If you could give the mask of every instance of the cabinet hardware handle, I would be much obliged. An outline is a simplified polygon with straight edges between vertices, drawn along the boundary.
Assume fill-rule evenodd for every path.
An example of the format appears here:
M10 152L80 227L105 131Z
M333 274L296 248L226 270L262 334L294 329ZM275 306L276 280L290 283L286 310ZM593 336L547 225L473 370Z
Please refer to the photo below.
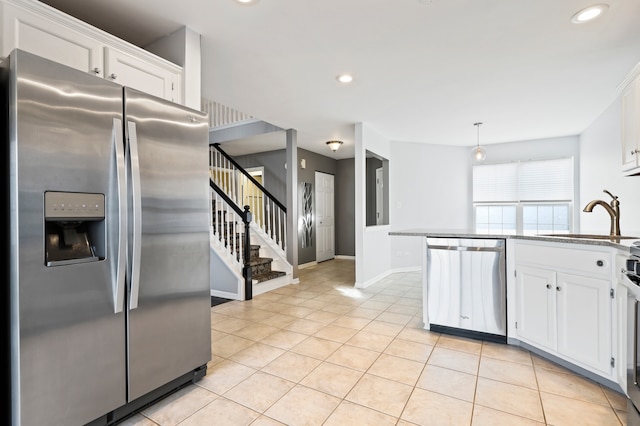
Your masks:
M546 284L547 289L551 289L551 284Z
M114 73L113 73L109 76L112 80L116 80L117 79L117 75Z
M640 153L640 150L636 149L635 150L631 150L631 155L634 155Z
M94 74L100 74L101 71L100 68L95 67L92 71L93 71Z
M597 260L596 263L598 267L603 267L605 262L602 260Z
M559 291L561 290L561 287L557 286L556 285L556 290Z

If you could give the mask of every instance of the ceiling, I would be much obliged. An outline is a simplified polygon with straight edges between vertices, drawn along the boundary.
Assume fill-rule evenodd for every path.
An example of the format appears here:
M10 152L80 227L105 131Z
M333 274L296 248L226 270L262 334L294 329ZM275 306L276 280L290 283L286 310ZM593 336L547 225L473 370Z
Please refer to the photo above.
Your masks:
M603 0L610 8L598 21L576 25L569 21L575 12L594 3L590 0L261 0L250 7L231 0L44 0L48 4L142 47L184 25L202 35L202 96L285 129L296 129L298 146L334 158L354 157L354 123L364 122L391 141L471 146L477 144L476 122L483 122L479 135L481 145L580 134L609 106L619 93L619 85L640 60L640 0ZM344 145L333 154L324 143L331 139L343 139ZM354 81L348 85L337 83L336 76L343 72L353 73ZM270 135L259 144L255 140L244 145L268 146ZM284 148L284 136L278 135L276 143Z

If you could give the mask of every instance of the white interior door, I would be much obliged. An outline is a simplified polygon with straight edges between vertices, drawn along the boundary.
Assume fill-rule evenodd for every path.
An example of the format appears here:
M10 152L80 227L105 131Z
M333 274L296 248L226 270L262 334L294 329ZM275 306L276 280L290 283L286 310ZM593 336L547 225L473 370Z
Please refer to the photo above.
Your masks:
M319 172L315 172L315 197L316 203L315 210L316 218L315 222L316 226L316 261L320 262L335 258L335 230L334 207L334 175Z

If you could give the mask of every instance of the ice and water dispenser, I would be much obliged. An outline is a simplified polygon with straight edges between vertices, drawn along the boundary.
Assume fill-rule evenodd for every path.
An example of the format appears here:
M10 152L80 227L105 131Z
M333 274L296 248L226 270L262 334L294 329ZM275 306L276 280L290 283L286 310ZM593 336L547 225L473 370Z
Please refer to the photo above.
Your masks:
M105 258L106 247L105 228L105 194L89 193L55 192L49 191L44 193L45 237L45 264L49 267L97 261Z

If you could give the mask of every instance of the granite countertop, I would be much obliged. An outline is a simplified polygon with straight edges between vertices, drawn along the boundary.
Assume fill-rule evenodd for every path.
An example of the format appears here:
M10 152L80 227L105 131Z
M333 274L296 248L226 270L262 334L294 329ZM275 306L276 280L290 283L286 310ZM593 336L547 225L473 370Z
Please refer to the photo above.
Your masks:
M577 235L597 235L599 238L591 238L577 237L569 235L528 235L506 234L481 233L466 229L430 229L417 228L413 229L390 231L388 235L403 236L437 237L448 238L491 238L514 239L522 239L542 241L605 246L626 250L635 242L640 242L640 231L631 233L624 233L623 238L610 238L606 235L600 237L601 233L594 233L584 232Z

